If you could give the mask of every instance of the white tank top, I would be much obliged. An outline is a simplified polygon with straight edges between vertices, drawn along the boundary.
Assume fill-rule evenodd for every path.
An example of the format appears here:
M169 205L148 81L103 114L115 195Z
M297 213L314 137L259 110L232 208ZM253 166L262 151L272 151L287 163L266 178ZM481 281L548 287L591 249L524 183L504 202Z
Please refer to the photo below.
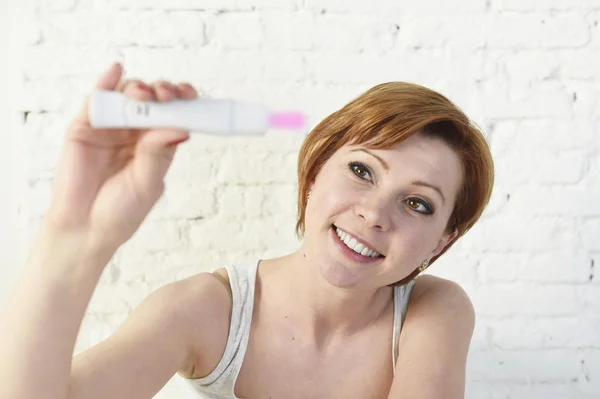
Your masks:
M194 379L189 379L179 376L182 381L198 394L196 398L213 399L241 399L234 395L235 384L243 362L248 344L253 310L256 275L259 261L252 261L244 264L224 266L227 271L231 288L232 300L232 308L229 334L224 354L215 369L206 377ZM394 306L392 351L391 356L393 371L395 371L398 341L402 324L405 319L409 296L415 281L411 282L403 286L394 288Z

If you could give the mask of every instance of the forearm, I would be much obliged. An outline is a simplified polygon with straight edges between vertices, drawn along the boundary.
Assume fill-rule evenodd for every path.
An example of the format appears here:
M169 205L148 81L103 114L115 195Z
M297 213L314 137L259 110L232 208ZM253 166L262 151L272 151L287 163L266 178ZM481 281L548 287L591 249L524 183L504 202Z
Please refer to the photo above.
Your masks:
M80 237L49 233L42 230L33 247L22 277L0 313L0 322L2 326L0 333L0 399L63 399L67 397L69 388L72 356L77 335L86 309L104 267L112 255L109 251L90 251Z

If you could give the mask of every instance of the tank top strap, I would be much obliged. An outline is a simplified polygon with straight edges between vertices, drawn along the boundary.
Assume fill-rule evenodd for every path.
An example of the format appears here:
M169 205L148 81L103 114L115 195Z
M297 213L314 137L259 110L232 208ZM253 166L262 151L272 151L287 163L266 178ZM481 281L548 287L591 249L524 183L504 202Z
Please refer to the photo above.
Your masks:
M188 381L198 388L210 388L220 392L226 391L233 399L235 383L243 362L248 344L254 301L255 286L257 269L259 261L252 261L234 265L225 265L231 289L232 302L230 328L225 350L221 359L213 371L207 376Z
M393 333L392 346L393 372L395 376L396 363L398 355L398 349L400 333L406 316L410 294L415 283L415 280L411 280L410 282L404 285L395 287L393 295L394 299Z

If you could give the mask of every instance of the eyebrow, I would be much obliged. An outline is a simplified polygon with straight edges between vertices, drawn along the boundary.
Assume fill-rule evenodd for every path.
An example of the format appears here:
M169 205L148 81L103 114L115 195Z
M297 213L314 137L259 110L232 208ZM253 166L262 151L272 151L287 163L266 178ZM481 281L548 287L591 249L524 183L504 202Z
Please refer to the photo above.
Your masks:
M442 192L437 186L430 184L429 183L417 180L412 182L413 185L420 186L428 187L438 192L442 199L444 204L446 203L446 200Z
M441 197L444 204L447 202L440 188L432 184L419 180L412 182L412 185L427 187L432 189L438 192ZM369 151L360 147L359 149L354 149L350 152L355 152L359 151L364 152L370 155L378 160L386 171L389 171L390 167L383 159Z
M382 164L383 168L387 171L389 171L390 168L388 164L383 159L369 151L365 149L361 148L357 149L354 149L350 151L355 152L359 151L364 152L370 155L375 158Z

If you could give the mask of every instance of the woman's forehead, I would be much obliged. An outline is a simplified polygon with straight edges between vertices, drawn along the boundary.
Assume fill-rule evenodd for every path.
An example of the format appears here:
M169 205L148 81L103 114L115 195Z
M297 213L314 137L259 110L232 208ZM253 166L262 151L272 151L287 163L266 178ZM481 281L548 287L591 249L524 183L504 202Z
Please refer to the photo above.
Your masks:
M390 148L376 149L361 145L346 145L341 148L338 155L345 158L359 156L363 159L371 158L375 162L381 165L386 174L396 175L411 179L438 185L449 194L457 191L462 180L462 163L457 153L446 143L442 139L422 136L423 135L413 135L402 142Z

